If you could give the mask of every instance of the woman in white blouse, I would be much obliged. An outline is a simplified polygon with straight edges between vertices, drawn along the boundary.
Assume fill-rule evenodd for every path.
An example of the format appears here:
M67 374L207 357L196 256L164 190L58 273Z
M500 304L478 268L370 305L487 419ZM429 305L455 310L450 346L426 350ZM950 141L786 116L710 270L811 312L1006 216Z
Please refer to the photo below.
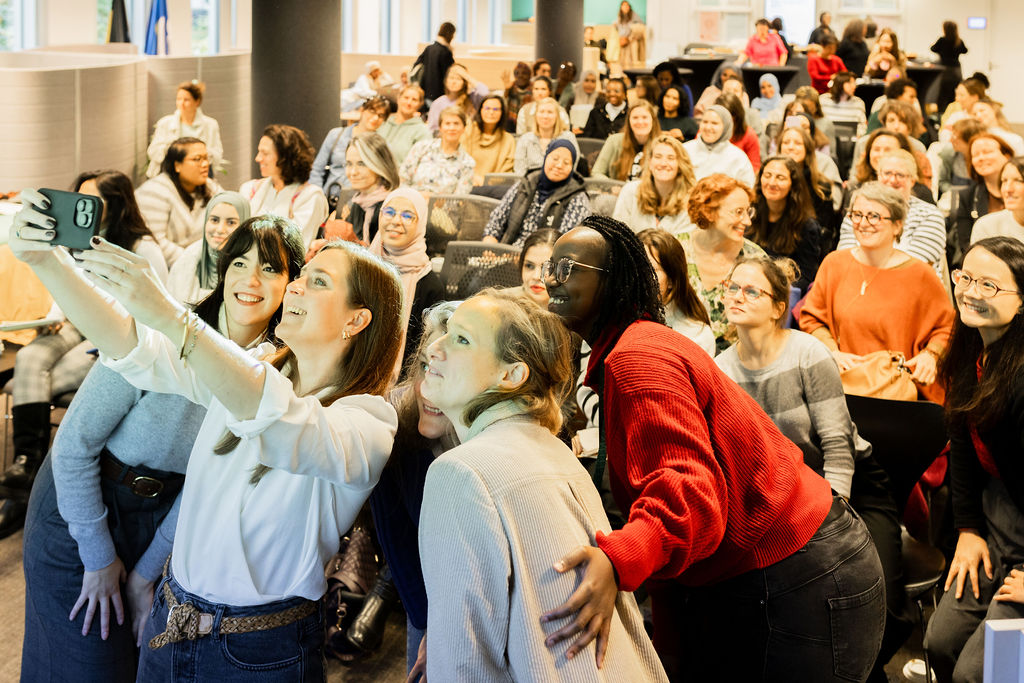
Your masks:
M161 173L142 184L135 192L136 200L149 228L160 247L169 269L186 248L202 236L204 211L210 198L222 188L209 177L210 164L207 146L197 138L187 137L176 140L169 146L161 166Z
M210 157L210 168L217 172L223 171L223 147L218 122L202 112L201 105L206 85L197 80L179 83L176 93L176 111L163 117L156 124L152 140L147 150L149 161L146 177L154 177L160 173L162 163L167 150L173 141L182 137L195 137L207 144Z
M156 588L154 609L144 630L139 676L141 680L169 679L183 665L201 680L234 680L258 674L263 681L323 680L322 658L323 624L317 604L326 589L323 567L378 480L390 452L397 423L395 411L383 398L399 348L401 285L395 272L361 248L337 242L323 248L287 287L277 336L288 345L280 349L260 348L247 353L230 343L160 289L143 260L98 238L79 258L87 277L123 305L115 306L84 279L63 248L52 248L44 209L48 201L35 190L22 192L24 207L11 225L11 251L26 262L101 351L103 361L141 389L181 394L208 409L190 457L169 570Z
M252 216L272 213L292 219L302 232L304 244L308 247L317 234L319 228L328 215L328 202L323 190L318 186L309 182L315 152L305 132L292 126L281 124L273 124L264 129L258 144L255 160L259 165L261 178L245 181L238 192L249 200Z

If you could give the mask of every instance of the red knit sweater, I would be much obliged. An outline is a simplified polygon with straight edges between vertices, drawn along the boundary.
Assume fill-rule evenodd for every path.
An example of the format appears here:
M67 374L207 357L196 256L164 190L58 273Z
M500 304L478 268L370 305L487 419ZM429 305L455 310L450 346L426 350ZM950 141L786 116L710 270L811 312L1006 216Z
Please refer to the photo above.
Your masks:
M618 574L620 590L633 591L648 578L673 579L690 586L711 584L782 560L803 547L827 516L832 500L829 484L804 464L801 449L785 438L755 401L719 370L713 360L689 340L664 325L642 320L627 327L605 360L604 388L600 393L611 489L621 509L630 511L624 528L598 537L598 546L609 556ZM615 339L614 331L602 335L594 347L585 382L594 389L596 363Z

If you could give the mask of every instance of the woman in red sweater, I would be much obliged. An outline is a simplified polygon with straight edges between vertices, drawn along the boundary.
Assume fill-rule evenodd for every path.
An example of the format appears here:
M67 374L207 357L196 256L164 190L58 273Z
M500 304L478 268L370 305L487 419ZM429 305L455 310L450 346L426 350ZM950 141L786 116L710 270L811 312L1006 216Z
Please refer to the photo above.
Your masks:
M738 97L730 94L723 94L717 98L715 103L724 107L729 111L733 121L733 134L730 141L748 156L755 173L759 170L761 163L760 147L759 138L752 128L746 124L746 109Z
M617 590L633 591L646 581L653 599L655 645L671 677L693 680L772 680L803 681L864 680L878 652L884 616L884 591L881 566L866 528L842 498L831 493L828 483L804 464L800 449L784 437L756 402L719 370L712 359L692 342L665 326L655 278L640 241L624 223L593 215L558 240L545 270L551 309L593 348L585 382L601 396L601 445L596 480L607 466L612 493L629 520L620 530L598 535L597 547L581 546L568 553L554 568L561 572L585 565L580 585L567 602L542 617L542 621L571 620L548 639L548 644L579 635L567 655L573 657L597 637L597 662L602 661Z

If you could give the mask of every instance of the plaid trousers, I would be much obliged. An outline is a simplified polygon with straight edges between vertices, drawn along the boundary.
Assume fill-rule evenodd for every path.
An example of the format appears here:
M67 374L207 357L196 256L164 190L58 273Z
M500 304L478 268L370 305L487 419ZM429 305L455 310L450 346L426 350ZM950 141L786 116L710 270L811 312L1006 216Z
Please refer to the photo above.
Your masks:
M12 397L14 406L32 403L49 403L54 397L78 389L95 360L95 356L85 353L92 347L71 323L65 322L56 334L38 336L31 342L16 352Z

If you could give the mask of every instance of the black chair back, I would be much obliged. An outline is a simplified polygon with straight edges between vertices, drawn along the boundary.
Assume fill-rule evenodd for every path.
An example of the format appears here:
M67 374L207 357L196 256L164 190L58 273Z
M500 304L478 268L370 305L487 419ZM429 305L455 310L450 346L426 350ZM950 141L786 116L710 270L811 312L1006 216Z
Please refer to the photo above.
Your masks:
M605 140L597 138L578 137L577 142L580 152L581 157L586 159L588 171L593 168L601 150L605 144Z
M431 257L444 255L449 242L455 240L481 240L491 213L500 201L491 197L454 194L436 194L431 196L428 202L428 211L429 217L426 233L427 250Z
M945 426L942 406L928 401L902 401L847 395L846 400L850 415L861 436L871 443L873 457L888 475L893 496L901 515L911 491L924 472L940 454L948 441Z
M450 241L447 246L440 276L445 286L448 299L453 300L464 299L488 287L506 288L519 286L522 284L518 261L520 249L511 245L487 243L475 241Z

